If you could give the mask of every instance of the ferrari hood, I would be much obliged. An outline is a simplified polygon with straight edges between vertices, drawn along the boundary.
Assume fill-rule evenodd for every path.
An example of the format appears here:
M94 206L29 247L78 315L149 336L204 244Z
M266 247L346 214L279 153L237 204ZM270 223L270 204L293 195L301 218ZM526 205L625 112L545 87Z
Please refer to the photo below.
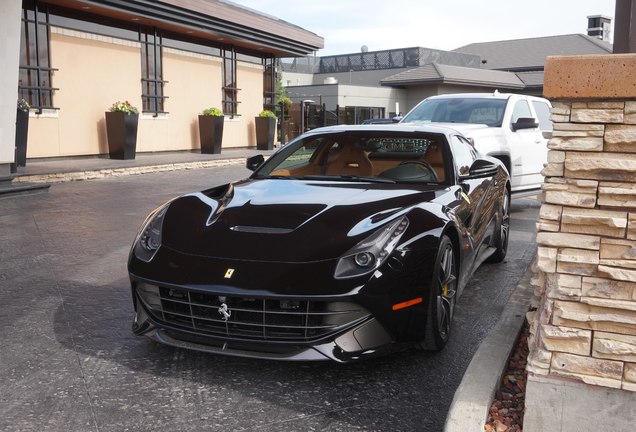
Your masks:
M337 258L380 226L412 207L434 200L441 193L440 187L433 187L429 190L406 188L402 185L349 182L336 182L269 179L265 180L248 180L181 197L171 203L164 217L162 245L185 254L240 260L299 262L316 261Z

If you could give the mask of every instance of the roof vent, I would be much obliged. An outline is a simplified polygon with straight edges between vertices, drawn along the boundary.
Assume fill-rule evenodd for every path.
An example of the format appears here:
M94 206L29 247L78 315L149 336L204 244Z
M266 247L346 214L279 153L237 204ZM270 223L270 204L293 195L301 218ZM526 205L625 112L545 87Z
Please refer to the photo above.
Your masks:
M588 21L587 36L594 37L606 41L610 42L611 24L612 19L609 17L600 15L587 16Z

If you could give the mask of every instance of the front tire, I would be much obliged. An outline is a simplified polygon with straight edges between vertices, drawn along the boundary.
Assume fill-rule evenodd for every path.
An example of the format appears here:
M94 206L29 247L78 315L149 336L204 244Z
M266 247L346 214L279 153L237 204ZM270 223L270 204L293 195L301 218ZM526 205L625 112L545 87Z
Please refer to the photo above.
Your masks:
M429 303L425 340L419 344L419 348L427 350L433 350L438 351L444 348L450 337L453 316L456 302L457 286L457 266L455 254L452 242L447 236L442 236L437 254L433 276L430 286L431 292Z

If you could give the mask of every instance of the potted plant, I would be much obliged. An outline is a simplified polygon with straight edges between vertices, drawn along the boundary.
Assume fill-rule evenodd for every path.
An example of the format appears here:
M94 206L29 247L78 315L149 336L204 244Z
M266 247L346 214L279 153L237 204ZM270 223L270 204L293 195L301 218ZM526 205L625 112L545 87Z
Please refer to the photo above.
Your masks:
M257 150L273 150L274 138L276 127L277 117L271 110L263 110L255 119L255 123L257 146Z
M204 109L198 117L201 153L210 154L217 154L221 153L224 122L224 115L221 109L214 107Z
M136 146L138 123L139 111L127 101L118 101L111 106L106 114L107 137L109 150L109 155L111 159L134 159L136 154Z
M25 99L19 99L17 102L16 125L15 142L15 161L13 165L16 167L22 167L26 166L27 143L29 115L30 106Z

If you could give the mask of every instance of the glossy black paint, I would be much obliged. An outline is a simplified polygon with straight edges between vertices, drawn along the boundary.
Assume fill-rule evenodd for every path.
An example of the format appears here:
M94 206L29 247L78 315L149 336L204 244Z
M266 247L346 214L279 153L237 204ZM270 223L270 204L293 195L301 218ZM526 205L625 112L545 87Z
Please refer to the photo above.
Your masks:
M183 196L172 201L164 216L161 246L150 263L139 260L132 251L128 264L136 313L133 329L138 334L145 334L161 342L193 349L243 356L295 360L329 359L347 361L383 354L422 340L425 336L432 269L441 235L447 235L453 243L459 265L458 296L477 266L491 253L499 231L501 199L509 182L506 170L494 159L477 157L464 177L459 173L449 141L458 133L450 129L368 125L370 126L325 128L305 135L330 137L351 133L378 135L398 132L404 136L428 136L441 143L445 157L446 178L438 184L412 183L378 183L362 179L262 178L269 164L293 150L294 141L263 163L254 158L249 162L256 171L249 179ZM348 302L362 306L369 315L362 320L345 325L331 333L299 340L255 336L210 334L189 325L170 324L142 303L138 289L144 286L162 287L165 292L187 292L189 308L198 307L190 298L202 295L210 302L208 312L213 319L226 298L244 298L286 305L288 301L322 302L328 306ZM408 217L409 225L389 257L376 271L348 279L335 279L334 271L339 260L347 251L392 220ZM421 302L394 311L393 306L421 297ZM225 324L232 327L232 316Z

